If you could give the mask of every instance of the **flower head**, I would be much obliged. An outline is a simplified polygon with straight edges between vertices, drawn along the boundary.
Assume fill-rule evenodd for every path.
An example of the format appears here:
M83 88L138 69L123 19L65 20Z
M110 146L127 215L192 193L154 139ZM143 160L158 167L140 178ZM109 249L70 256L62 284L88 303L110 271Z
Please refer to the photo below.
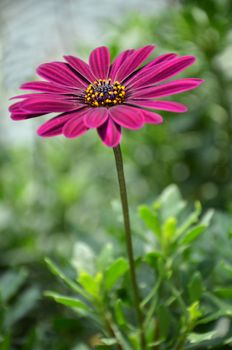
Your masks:
M92 51L89 58L89 65L77 57L69 56L64 56L65 62L53 62L40 65L37 70L37 74L46 80L24 83L20 89L36 91L33 93L16 96L20 100L9 107L12 120L22 120L36 117L52 113L60 113L38 128L38 135L45 137L50 137L62 134L69 138L75 138L85 133L90 129L95 128L104 144L110 147L115 147L121 142L121 129L125 128L135 130L141 128L145 123L152 124L162 123L162 117L152 110L161 110L180 113L187 111L187 107L179 103L159 99L164 97L194 89L204 81L196 78L183 78L178 80L163 82L182 71L195 62L195 56L178 56L173 53L164 54L156 58L149 63L141 67L142 63L148 58L154 49L152 44L136 50L131 49L122 52L111 64L109 51L107 47L99 47Z

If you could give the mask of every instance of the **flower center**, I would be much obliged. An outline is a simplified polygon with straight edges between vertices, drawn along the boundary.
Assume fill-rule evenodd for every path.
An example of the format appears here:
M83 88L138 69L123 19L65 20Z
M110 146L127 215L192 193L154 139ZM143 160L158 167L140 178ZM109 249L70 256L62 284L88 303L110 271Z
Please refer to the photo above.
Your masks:
M86 91L85 98L85 103L93 107L100 107L105 106L109 107L114 105L123 103L125 99L125 86L121 85L118 81L115 81L112 85L111 83L111 79L105 80L99 79L98 81L94 81L94 83L89 85Z

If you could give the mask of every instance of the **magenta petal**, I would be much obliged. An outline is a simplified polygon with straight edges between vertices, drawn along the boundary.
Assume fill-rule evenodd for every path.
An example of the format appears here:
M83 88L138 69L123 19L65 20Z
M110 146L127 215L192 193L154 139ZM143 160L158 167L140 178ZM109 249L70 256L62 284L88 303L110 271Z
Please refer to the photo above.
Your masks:
M181 113L185 112L189 109L184 105L176 102L169 101L155 100L157 101L145 100L135 100L131 103L136 106L140 106L149 108L167 111Z
M72 68L73 68L86 79L91 83L92 82L96 79L96 78L91 71L91 70L88 64L79 58L72 56L64 56L65 60L69 63Z
M107 108L95 108L93 109L88 111L84 117L84 122L87 128L97 128L101 126L106 120L108 117L108 113Z
M80 114L72 118L64 125L63 129L63 133L65 137L70 138L75 138L80 136L88 131L88 129L85 124L83 118L83 113Z
M59 86L53 83L44 81L36 81L34 82L28 82L21 85L20 88L24 90L32 90L44 92L49 93L55 93L66 94L75 93L79 90L75 89L69 88L63 85L61 86Z
M170 78L175 75L179 73L195 62L195 57L193 56L184 56L182 57L178 57L157 66L157 68L153 66L146 70L146 75L144 72L144 76L138 79L133 81L132 84L130 81L130 86L133 86L133 88L140 88L144 86L149 86Z
M115 77L120 67L124 62L135 50L134 49L130 49L122 52L118 55L112 64L110 70L109 76L112 80L113 82L115 79Z
M108 76L110 65L110 53L108 48L104 46L94 49L91 53L89 59L89 63L92 73L95 75L97 79L106 79Z
M68 120L69 120L70 116L68 113L65 113L65 114L57 116L49 120L42 125L38 128L37 133L40 136L45 137L49 137L56 136L62 134L62 131L63 127Z
M23 101L18 101L20 102L17 102L13 104L10 106L9 106L8 110L11 112L18 112L22 110L21 108L22 102Z
M15 103L9 107L9 111L11 112L11 119L16 120L23 120L32 118L40 116L45 114L47 113L34 113L26 112L21 109L22 101Z
M10 100L19 99L26 99L30 98L33 99L37 99L46 98L50 100L61 100L67 101L67 96L66 96L62 94L58 94L52 93L54 94L44 93L27 93L29 94L24 94L15 96L11 98L10 99Z
M116 147L120 144L121 140L121 129L119 125L115 124L113 120L110 119L112 118L108 118L108 119L102 126L97 129L98 131L98 133L104 144L109 147Z
M77 74L73 73L72 69L71 68L67 63L61 62L50 62L52 63L47 63L40 65L37 69L37 73L42 77L49 81L55 82L56 83L74 88L86 88L88 84Z
M168 101L154 101L154 109L162 110L167 111L181 113L187 112L186 111L189 109L184 105L176 102Z
M62 134L64 125L69 121L73 119L74 118L80 118L83 114L85 110L86 109L81 108L80 109L75 111L63 113L49 120L42 125L41 125L37 131L38 135L44 137L50 137Z
M115 122L116 123L125 128L131 129L134 130L139 129L143 126L144 122L143 117L139 109L133 107L127 106L116 106L109 109L109 113L111 117Z
M15 112L10 115L10 116L12 120L24 120L33 118L47 114L48 113L35 113L19 112Z
M146 66L149 67L162 63L169 61L175 58L176 56L177 58L177 54L173 53L166 53L168 54L164 54L159 56L152 61Z
M194 78L184 78L186 79L182 79L166 83L161 85L143 89L144 90L137 90L132 94L131 95L132 98L155 98L167 96L180 93L191 90L196 88L203 83L203 80Z
M144 122L150 124L160 124L164 121L163 120L162 116L156 113L149 111L145 110L141 110L142 113L144 118Z
M154 49L156 47L153 45L149 45L144 47L137 50L128 57L121 66L118 70L116 75L115 78L116 79L121 82L124 80L132 73L147 59Z
M73 110L79 107L76 103L62 100L47 98L48 97L44 97L42 98L37 98L33 99L33 98L22 101L21 106L21 108L25 111L36 113L44 113L59 112L63 112L71 110Z
M158 57L143 67L137 72L133 75L128 78L124 84L129 87L133 85L133 82L135 82L140 79L144 77L147 73L150 74L155 70L153 69L158 69L162 67L164 63L173 59L176 58L177 55L173 53L167 53L169 54L162 55ZM151 67L153 67L152 71L151 68Z

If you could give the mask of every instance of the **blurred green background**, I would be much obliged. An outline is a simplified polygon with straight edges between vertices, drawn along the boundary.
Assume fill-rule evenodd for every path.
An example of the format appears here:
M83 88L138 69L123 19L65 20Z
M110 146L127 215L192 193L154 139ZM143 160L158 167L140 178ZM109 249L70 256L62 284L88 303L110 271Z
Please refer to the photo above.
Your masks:
M231 175L232 153L231 139L232 127L232 29L232 0L132 1L102 1L98 3L91 1L35 1L31 0L5 1L0 3L1 29L1 68L0 73L1 95L0 162L0 288L4 285L0 310L0 333L7 337L8 345L1 349L46 349L49 343L49 349L73 349L78 342L77 334L87 336L85 326L60 307L45 299L41 293L46 289L59 288L44 264L44 257L49 256L60 262L65 268L73 255L76 242L87 242L97 252L108 242L121 238L121 218L117 184L112 150L103 147L94 130L79 139L69 141L61 137L44 140L36 136L36 129L42 122L42 118L17 123L10 120L7 112L8 98L18 93L19 84L35 79L34 70L37 65L46 61L61 59L63 54L74 54L86 59L91 49L102 44L109 45L113 56L123 49L142 46L149 43L157 44L155 55L171 52L196 55L198 59L196 64L183 75L203 78L206 82L197 91L175 96L175 100L186 104L190 111L183 115L164 113L165 124L157 126L147 126L137 132L124 132L122 144L131 210L136 216L136 207L143 202L150 203L169 183L176 183L186 199L192 202L198 198L205 208L213 207L230 215L232 210L232 188Z

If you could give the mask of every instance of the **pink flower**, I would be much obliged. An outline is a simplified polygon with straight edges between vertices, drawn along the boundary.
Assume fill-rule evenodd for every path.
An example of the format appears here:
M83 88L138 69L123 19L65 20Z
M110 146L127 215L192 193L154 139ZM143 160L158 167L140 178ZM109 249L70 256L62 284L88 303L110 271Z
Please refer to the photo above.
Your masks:
M110 147L115 147L120 143L122 134L121 128L125 128L134 130L139 129L146 123L151 124L157 124L162 123L162 117L158 114L153 112L154 109L180 113L187 111L187 107L179 103L160 99L159 98L168 96L194 89L201 84L204 80L193 78L182 78L178 80L163 82L182 71L195 62L195 56L178 56L172 53L162 55L142 67L140 66L150 55L154 48L152 44L136 50L132 49L124 51L110 64L110 54L107 47L99 47L92 51L89 58L89 65L77 57L69 56L64 56L66 62L53 62L40 65L37 70L37 74L46 80L22 84L21 89L36 91L40 92L16 96L22 100L10 106L11 118L15 120L22 120L36 117L52 113L61 113L44 123L38 130L39 136L50 137L62 134L69 138L75 138L85 133L90 129L95 128L104 144Z

